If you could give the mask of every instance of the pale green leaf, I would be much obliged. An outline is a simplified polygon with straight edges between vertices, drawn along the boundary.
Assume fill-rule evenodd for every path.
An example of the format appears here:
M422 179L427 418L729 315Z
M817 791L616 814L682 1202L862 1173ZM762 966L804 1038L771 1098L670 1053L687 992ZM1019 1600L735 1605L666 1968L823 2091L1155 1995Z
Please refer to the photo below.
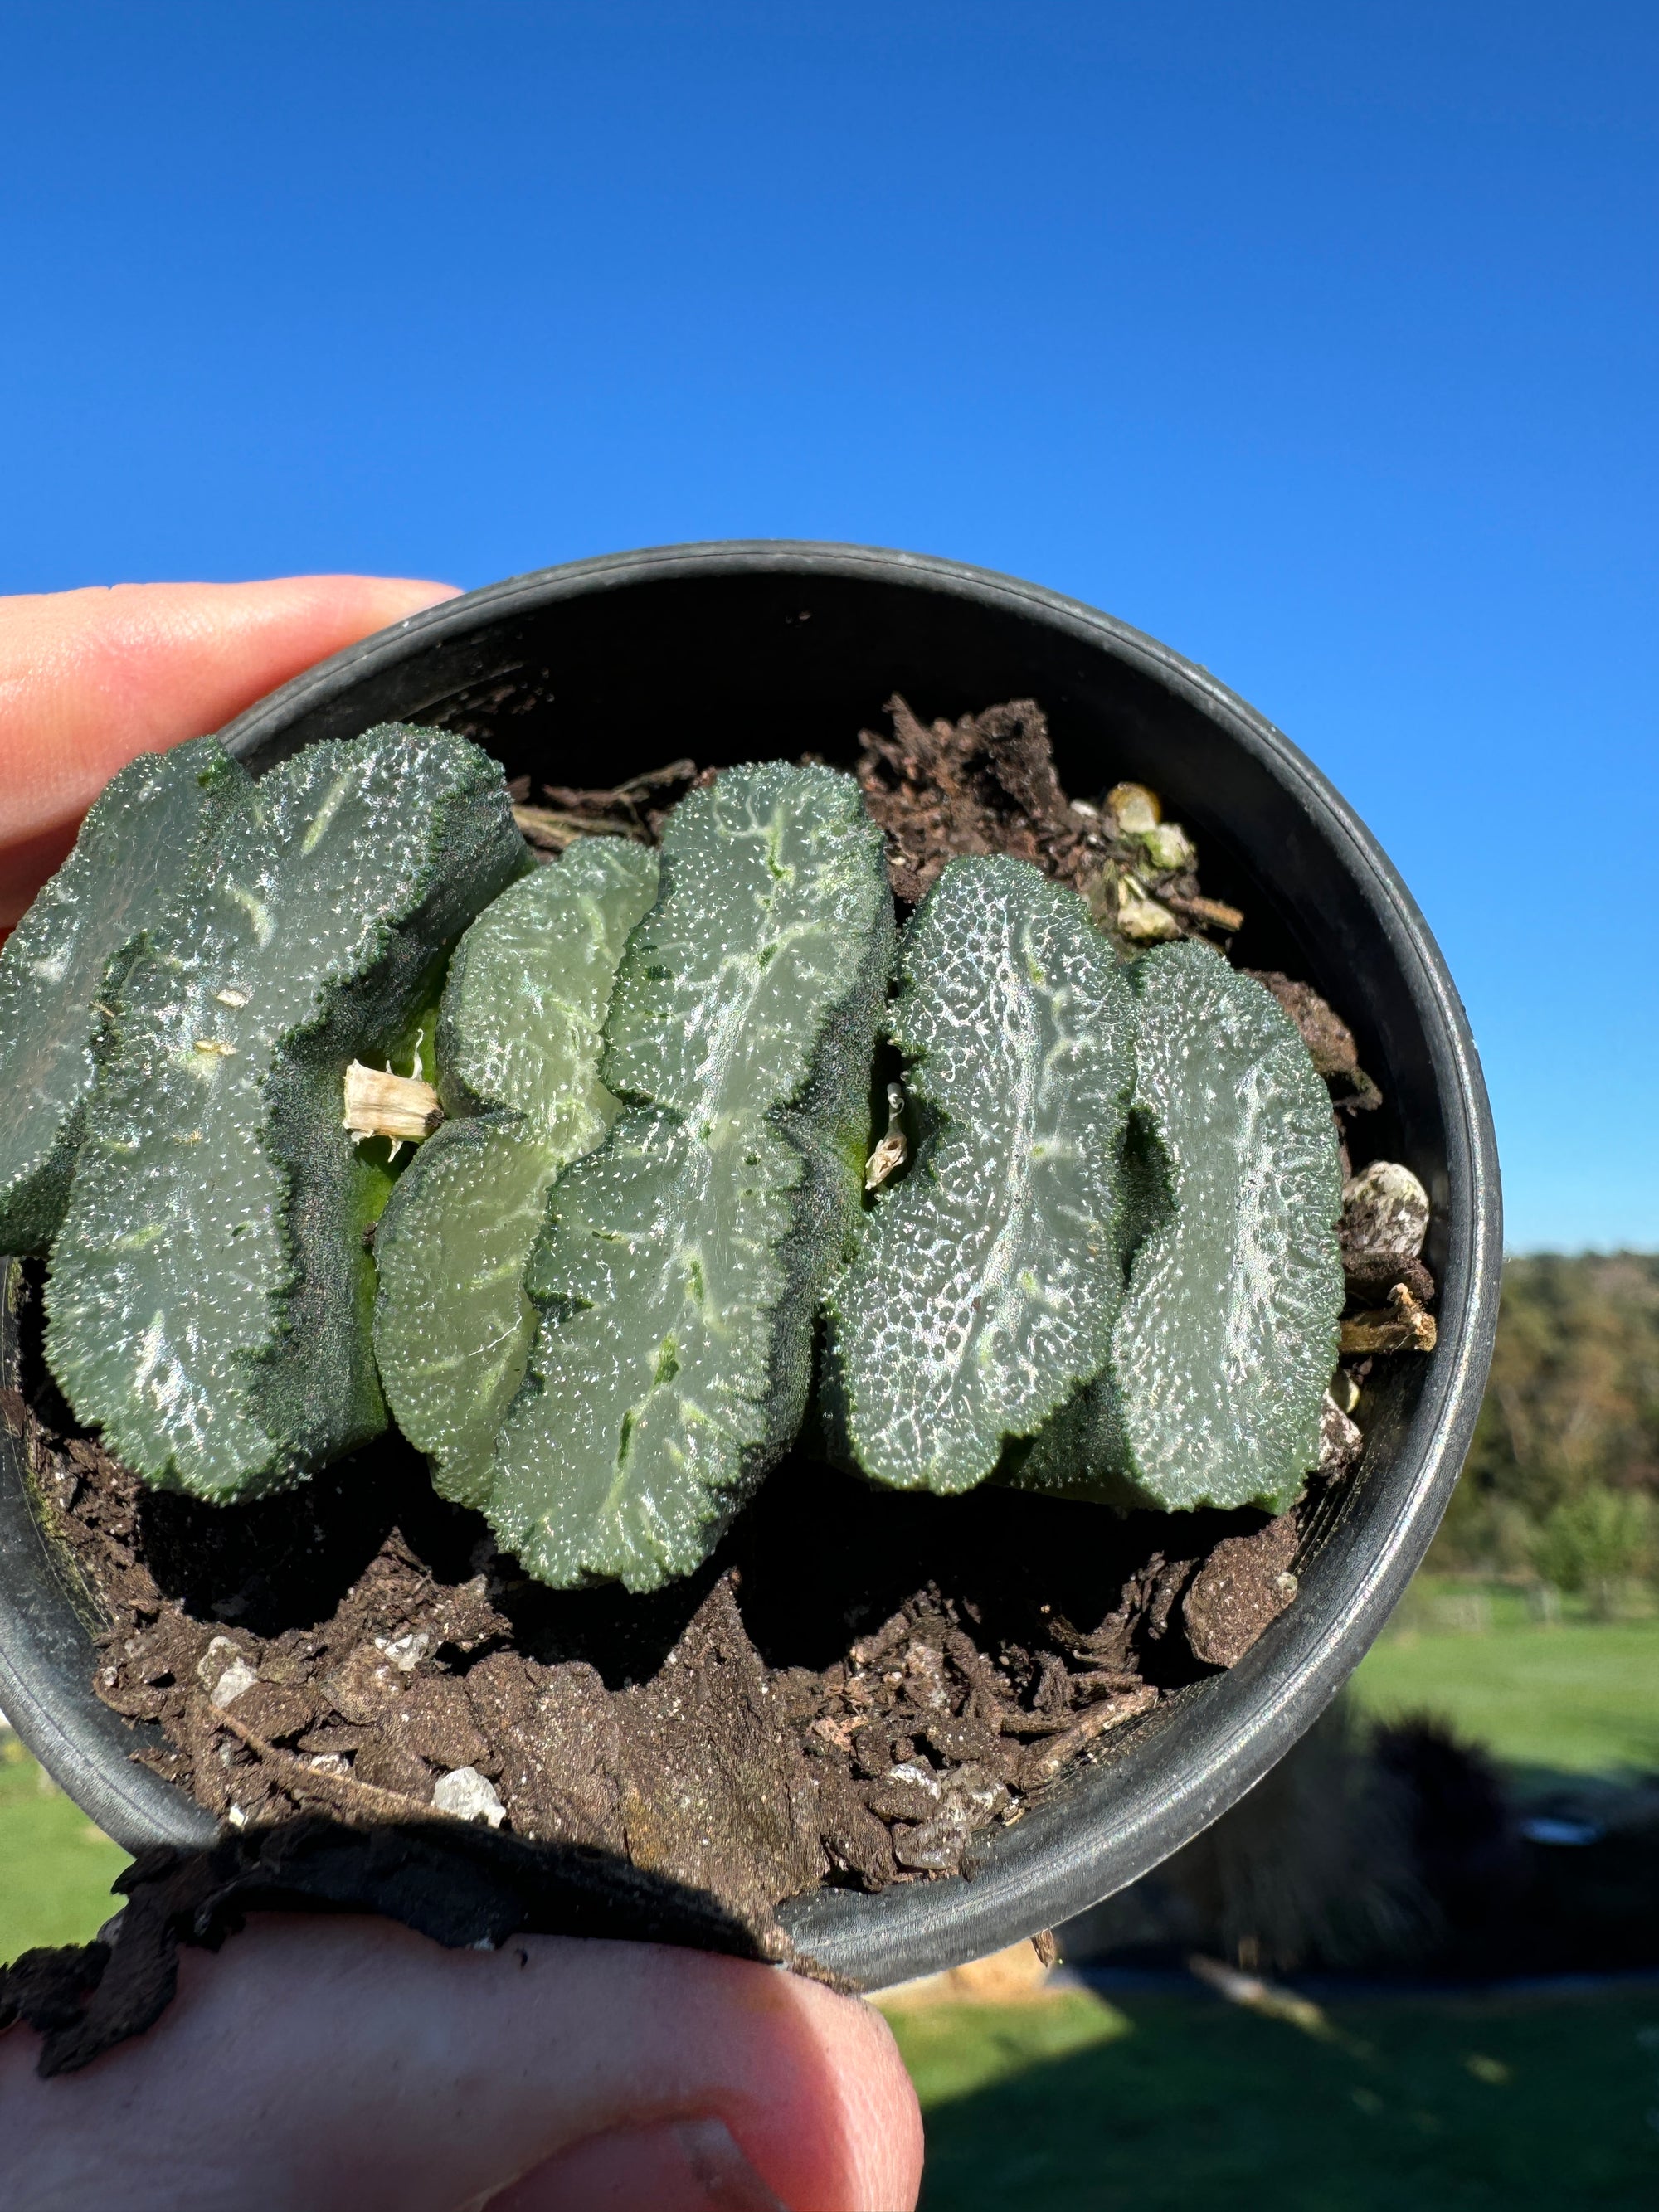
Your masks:
M434 1484L443 1495L477 1507L487 1504L495 1437L523 1376L535 1318L523 1285L526 1260L545 1215L547 1190L564 1165L599 1142L619 1108L598 1076L603 1023L624 943L656 896L657 854L626 840L579 839L562 857L509 887L468 929L452 961L436 1030L440 1092L453 1117L424 1143L393 1193L377 1233L376 1356L392 1415L406 1437L431 1458Z
M562 1586L606 1577L646 1589L694 1568L799 1426L808 1386L813 1311L826 1274L848 1246L868 1134L870 1066L892 947L892 916L881 840L851 779L821 768L771 764L729 770L682 803L665 826L660 897L629 939L606 1024L603 1079L628 1104L604 1145L561 1176L526 1283L541 1317L526 1383L504 1427L495 1464L491 1516L501 1538L540 1578Z

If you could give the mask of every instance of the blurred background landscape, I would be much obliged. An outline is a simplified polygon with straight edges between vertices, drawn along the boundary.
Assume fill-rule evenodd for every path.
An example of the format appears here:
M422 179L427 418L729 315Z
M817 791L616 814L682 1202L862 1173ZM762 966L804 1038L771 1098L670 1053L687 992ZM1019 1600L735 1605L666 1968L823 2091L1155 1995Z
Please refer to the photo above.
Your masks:
M744 1L258 1L240 9L70 0L8 15L0 164L0 592L360 568L473 584L624 546L732 536L830 538L915 548L1025 575L1106 608L1207 665L1286 731L1364 816L1422 905L1468 1005L1494 1100L1510 1250L1496 1365L1470 1459L1433 1553L1342 1704L1240 1808L1155 1875L1060 1934L1064 1969L907 1994L891 2008L928 2114L928 2212L1231 2212L1269 2199L1285 2212L1633 2212L1659 2201L1659 986L1650 883L1659 830L1659 711L1650 676L1656 575L1659 15L1632 0L1578 6L1076 2L766 8ZM0 1957L96 1929L121 1856L0 1733Z

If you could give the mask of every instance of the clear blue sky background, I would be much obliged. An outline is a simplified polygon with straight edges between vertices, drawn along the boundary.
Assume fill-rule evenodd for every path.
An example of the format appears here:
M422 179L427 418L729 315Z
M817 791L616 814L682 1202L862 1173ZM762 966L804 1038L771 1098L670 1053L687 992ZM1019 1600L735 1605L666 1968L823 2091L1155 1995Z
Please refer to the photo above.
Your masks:
M1423 902L1469 1003L1498 1108L1514 1248L1659 1243L1659 1048L1656 1045L1656 273L1659 8L1633 4L1291 4L1289 0L996 4L556 5L549 0L113 6L25 1L5 9L0 90L0 589L358 567L479 582L568 557L651 542L732 535L824 536L929 550L1029 575L1102 605L1206 664L1287 729L1370 818Z

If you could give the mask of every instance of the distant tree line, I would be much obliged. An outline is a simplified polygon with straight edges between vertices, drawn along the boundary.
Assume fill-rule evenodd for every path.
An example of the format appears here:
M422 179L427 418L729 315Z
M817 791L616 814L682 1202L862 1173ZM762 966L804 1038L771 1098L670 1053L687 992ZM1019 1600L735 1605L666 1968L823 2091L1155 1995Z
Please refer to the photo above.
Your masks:
M1429 1562L1431 1569L1529 1580L1583 1595L1597 1612L1615 1611L1632 1589L1659 1572L1659 1254L1511 1258L1504 1267L1501 1315L1492 1375L1465 1468Z

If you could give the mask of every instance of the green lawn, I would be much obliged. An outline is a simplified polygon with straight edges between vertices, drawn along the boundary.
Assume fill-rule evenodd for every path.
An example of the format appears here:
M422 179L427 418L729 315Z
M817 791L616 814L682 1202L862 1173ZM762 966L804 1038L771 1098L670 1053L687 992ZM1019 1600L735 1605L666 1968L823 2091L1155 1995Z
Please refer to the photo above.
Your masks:
M1362 1711L1380 1717L1427 1708L1443 1714L1508 1765L1577 1773L1610 1773L1626 1767L1659 1771L1659 1620L1539 1626L1525 1620L1518 1602L1506 1606L1502 1592L1492 1608L1493 1626L1486 1633L1408 1626L1387 1634L1362 1662L1353 1681L1353 1697Z
M896 2017L895 2030L923 2100L929 2142L922 2212L1650 2212L1659 2198L1659 1991L1583 1999L1388 2000L1332 2007L1321 2035L1193 1996L1130 1996L1112 2006L1082 1993L1017 2008L944 2007Z
M31 1947L77 1942L89 1938L116 1908L110 1885L127 1862L126 1855L100 1834L68 1797L44 1784L40 1771L10 1733L0 1730L0 1961L9 1960Z

